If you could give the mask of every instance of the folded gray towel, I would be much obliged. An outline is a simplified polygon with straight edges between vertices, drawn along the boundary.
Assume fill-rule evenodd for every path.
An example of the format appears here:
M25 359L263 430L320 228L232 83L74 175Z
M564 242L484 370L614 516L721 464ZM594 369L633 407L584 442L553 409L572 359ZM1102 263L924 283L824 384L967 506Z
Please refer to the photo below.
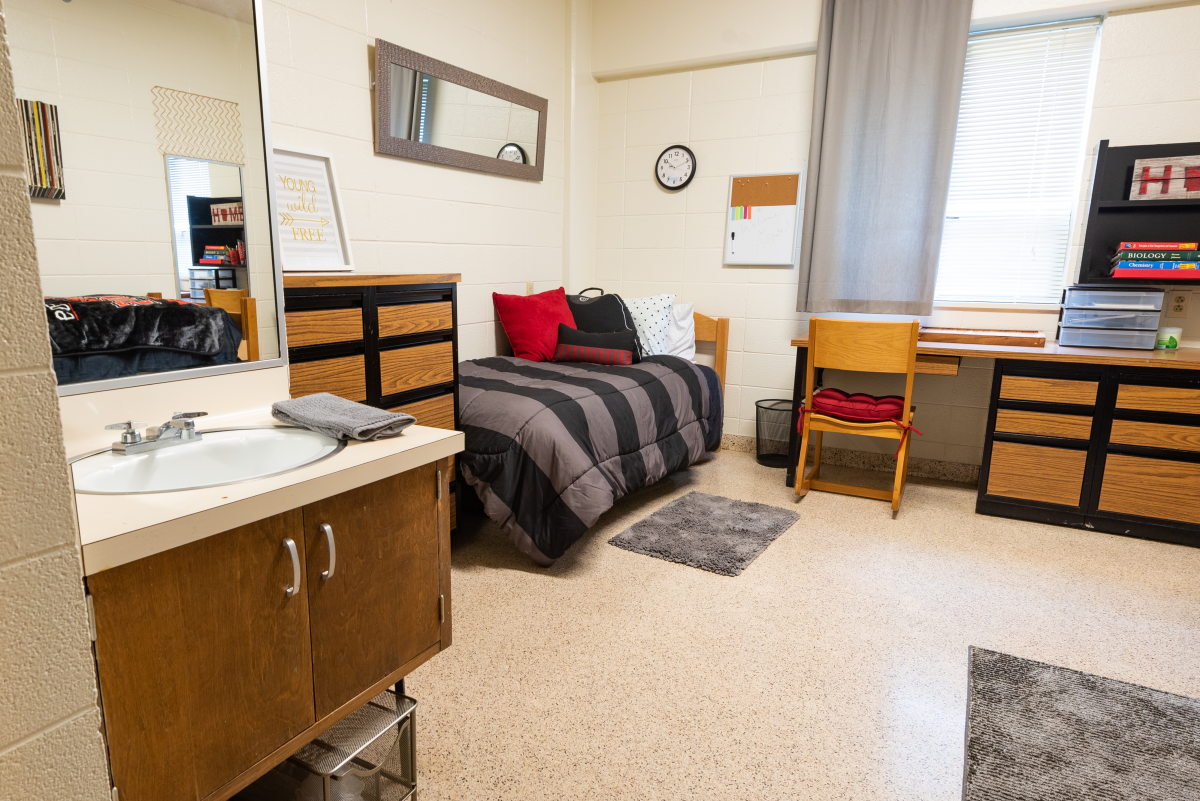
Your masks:
M286 424L299 426L340 439L376 440L400 435L404 429L416 422L416 418L408 414L391 412L351 401L325 392L278 402L272 404L272 416Z

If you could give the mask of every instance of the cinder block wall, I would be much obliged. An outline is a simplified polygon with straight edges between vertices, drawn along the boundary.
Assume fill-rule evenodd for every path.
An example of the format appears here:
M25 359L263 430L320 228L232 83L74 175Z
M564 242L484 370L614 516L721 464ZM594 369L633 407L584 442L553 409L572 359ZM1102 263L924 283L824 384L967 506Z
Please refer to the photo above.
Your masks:
M81 801L106 801L111 798L88 630L74 510L63 446L57 396L41 294L22 155L20 124L15 105L7 35L0 15L0 227L0 429L0 767L0 797L15 799L73 799Z

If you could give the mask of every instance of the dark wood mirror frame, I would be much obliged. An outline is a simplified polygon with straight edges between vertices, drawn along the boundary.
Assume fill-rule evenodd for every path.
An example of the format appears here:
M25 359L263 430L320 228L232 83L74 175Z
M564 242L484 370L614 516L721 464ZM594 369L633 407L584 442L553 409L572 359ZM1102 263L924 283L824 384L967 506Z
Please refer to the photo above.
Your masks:
M546 141L548 101L538 96L385 41L376 38L374 61L375 152L379 153L530 180L542 181L543 176ZM390 127L391 113L391 64L396 64L537 111L539 116L535 164L519 164L492 157L392 136Z

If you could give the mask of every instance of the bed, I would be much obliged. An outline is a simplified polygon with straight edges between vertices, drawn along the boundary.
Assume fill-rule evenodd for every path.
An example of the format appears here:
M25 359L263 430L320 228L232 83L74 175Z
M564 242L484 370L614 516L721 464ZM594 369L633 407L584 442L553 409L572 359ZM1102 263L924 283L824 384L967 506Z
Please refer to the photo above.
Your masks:
M258 341L253 299L244 291L234 291L238 298L215 297L204 305L164 299L157 292L142 296L118 295L94 295L44 298L56 376L60 385L124 377L133 375L230 364L242 359L258 359ZM231 314L224 306L236 301L237 313Z
M720 450L723 415L723 385L727 355L728 319L695 315L697 341L717 343L715 369L673 356L650 356L630 366L605 366L582 363L534 362L512 357L495 357L461 362L459 370L460 429L465 432L466 450L457 457L463 477L478 495L488 516L499 524L517 548L539 565L549 566L586 532L618 499L702 459L706 452Z

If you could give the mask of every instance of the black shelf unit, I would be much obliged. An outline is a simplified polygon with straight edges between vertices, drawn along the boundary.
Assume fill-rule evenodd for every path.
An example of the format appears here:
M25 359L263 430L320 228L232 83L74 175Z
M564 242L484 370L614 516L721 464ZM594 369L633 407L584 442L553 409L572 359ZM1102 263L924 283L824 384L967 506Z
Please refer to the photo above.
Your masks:
M1111 278L1111 260L1121 241L1200 241L1200 200L1186 199L1154 200L1129 200L1135 161L1139 159L1200 155L1200 142L1154 145L1111 147L1108 140L1101 140L1098 148L1078 283L1123 286L1177 284L1181 286L1200 284L1200 281L1183 279Z
M244 271L247 264L235 265L217 265L201 264L200 259L206 246L215 245L235 247L238 241L246 241L244 222L236 225L212 225L210 207L214 204L243 202L243 197L199 197L190 195L186 197L190 238L191 262L192 270L210 270L215 269L234 270L235 279L232 288L244 288L247 284Z

